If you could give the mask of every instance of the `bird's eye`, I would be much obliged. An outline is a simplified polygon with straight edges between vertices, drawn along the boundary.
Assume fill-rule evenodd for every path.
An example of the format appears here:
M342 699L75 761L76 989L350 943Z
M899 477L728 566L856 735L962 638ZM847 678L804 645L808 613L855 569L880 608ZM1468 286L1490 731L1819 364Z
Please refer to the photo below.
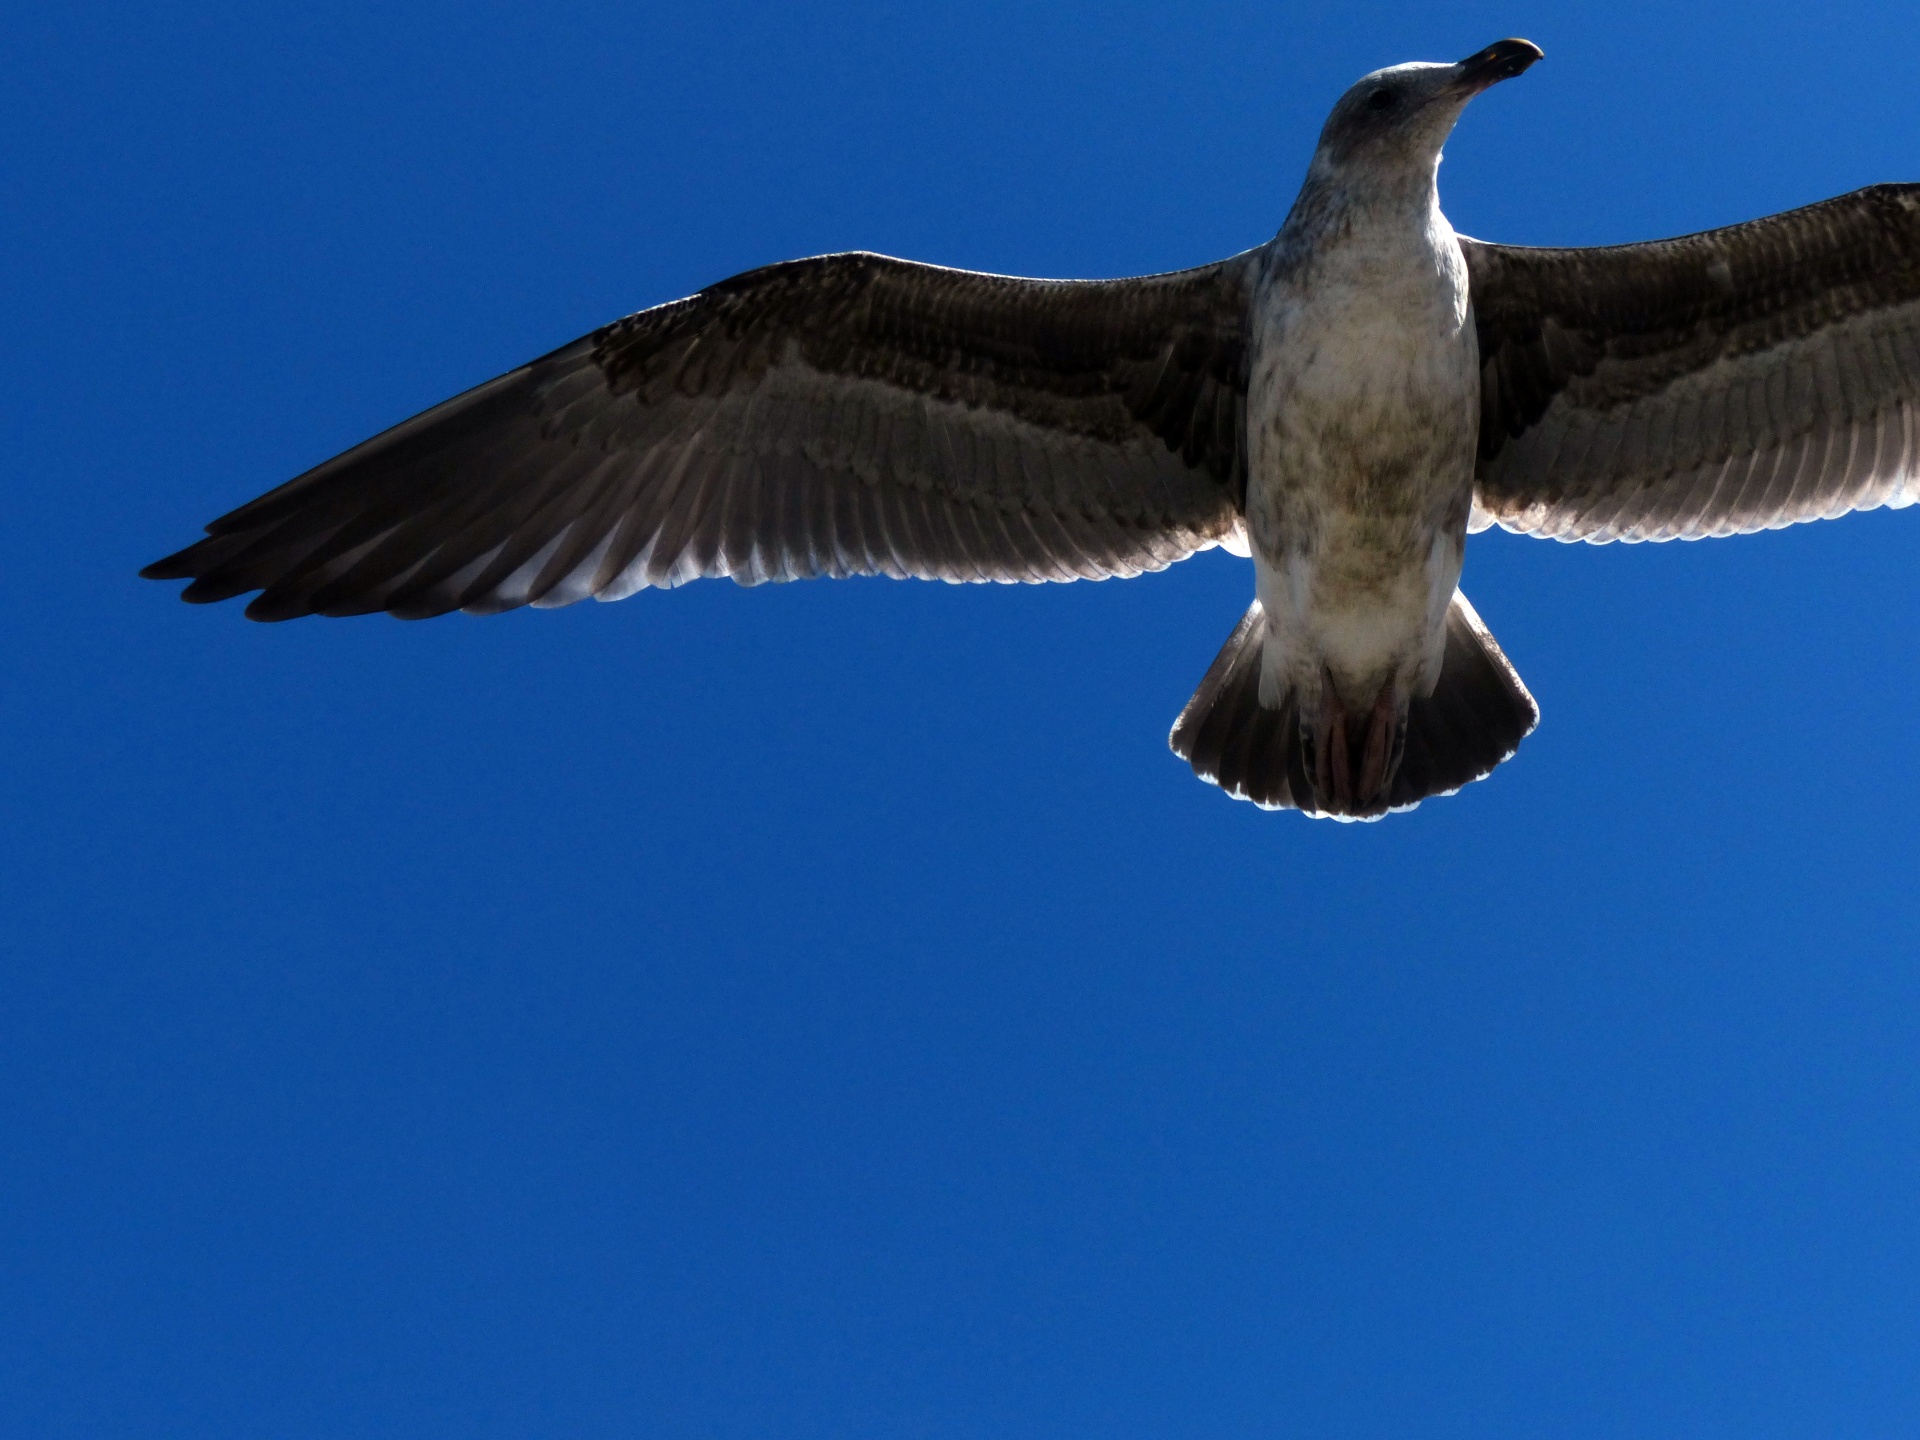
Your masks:
M1366 104L1372 111L1383 112L1392 109L1398 100L1392 89L1380 88L1371 92L1367 98Z

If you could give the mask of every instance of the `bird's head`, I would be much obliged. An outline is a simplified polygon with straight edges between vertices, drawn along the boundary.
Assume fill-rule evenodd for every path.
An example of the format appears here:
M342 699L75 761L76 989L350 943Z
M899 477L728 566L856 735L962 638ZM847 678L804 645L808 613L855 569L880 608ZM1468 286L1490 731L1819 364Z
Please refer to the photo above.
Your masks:
M1468 101L1496 83L1519 75L1543 55L1539 47L1524 39L1503 39L1456 63L1408 63L1372 72L1353 85L1337 102L1323 128L1312 169L1324 178L1349 177L1362 173L1381 178L1431 176L1445 142Z

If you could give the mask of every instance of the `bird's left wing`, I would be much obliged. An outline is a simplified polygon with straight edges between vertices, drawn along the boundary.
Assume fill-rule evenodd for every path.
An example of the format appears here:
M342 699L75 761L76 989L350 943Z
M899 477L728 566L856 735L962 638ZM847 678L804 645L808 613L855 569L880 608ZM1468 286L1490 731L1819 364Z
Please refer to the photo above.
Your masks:
M385 611L408 617L610 598L707 575L747 582L872 572L953 580L1039 580L1136 574L1236 537L1245 482L1244 397L1250 254L1199 269L1114 282L1034 281L945 269L860 253L769 266L629 317L405 422L211 523L208 537L142 572L155 579L191 578L184 598L201 602L261 589L247 613L257 619Z
M1743 533L1920 499L1920 185L1883 185L1753 222L1671 240L1593 249L1520 249L1464 239L1480 349L1482 395L1474 528L1496 523L1515 531L1569 540L1663 540Z

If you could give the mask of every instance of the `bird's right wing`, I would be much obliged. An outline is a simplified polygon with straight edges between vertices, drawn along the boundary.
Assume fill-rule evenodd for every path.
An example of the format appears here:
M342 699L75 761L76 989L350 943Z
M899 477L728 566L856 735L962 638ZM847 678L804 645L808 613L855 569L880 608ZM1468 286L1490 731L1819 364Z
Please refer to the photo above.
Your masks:
M1671 240L1593 249L1525 249L1464 240L1480 347L1482 400L1474 524L1569 540L1663 540L1743 533L1883 506L1905 506L1920 498L1920 185L1884 185L1749 223Z
M1034 281L951 270L859 253L770 265L618 322L405 422L211 523L208 537L147 569L149 577L192 579L184 598L201 602L261 589L247 613L257 619L386 611L408 617L610 598L707 575L752 582L860 572L961 580L1054 580L1141 573L1237 536L1245 478L1246 328L1254 252L1196 270L1111 282Z

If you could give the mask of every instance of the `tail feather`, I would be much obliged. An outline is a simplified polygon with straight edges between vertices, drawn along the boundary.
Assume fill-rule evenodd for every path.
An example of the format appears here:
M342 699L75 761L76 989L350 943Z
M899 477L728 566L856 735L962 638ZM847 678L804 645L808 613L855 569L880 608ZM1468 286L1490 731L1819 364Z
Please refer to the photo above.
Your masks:
M1389 791L1390 809L1410 809L1429 796L1451 794L1508 759L1538 722L1538 708L1513 667L1465 597L1456 590L1449 609L1442 671L1433 694L1410 702L1401 759ZM1204 779L1265 808L1296 808L1310 814L1328 814L1317 798L1304 744L1297 696L1289 690L1278 708L1263 707L1259 699L1261 655L1268 627L1264 611L1257 600L1241 619L1172 729L1169 745Z
M1289 690L1278 709L1263 708L1259 700L1261 653L1268 628L1264 611L1257 599L1239 622L1174 726L1169 744L1204 779L1266 808L1310 808L1312 791L1305 769L1296 696Z

